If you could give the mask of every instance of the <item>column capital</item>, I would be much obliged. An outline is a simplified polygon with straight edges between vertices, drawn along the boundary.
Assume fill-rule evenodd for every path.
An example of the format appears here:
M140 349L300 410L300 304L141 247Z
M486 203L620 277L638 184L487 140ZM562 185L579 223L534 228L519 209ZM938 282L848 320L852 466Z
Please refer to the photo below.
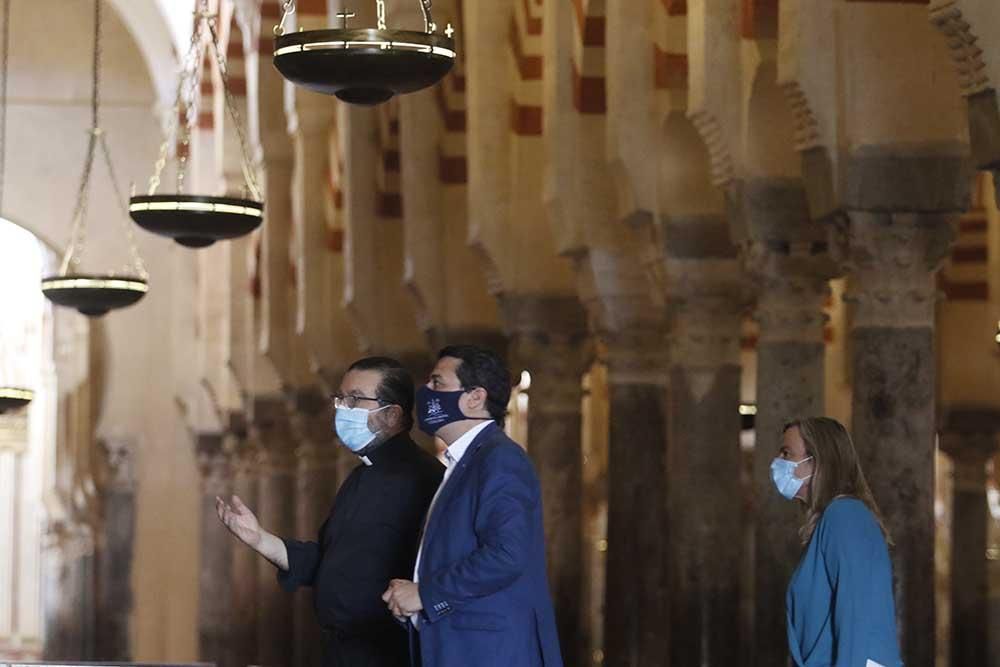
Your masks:
M668 259L667 264L670 298L669 310L670 320L671 363L688 368L714 369L727 364L739 364L741 320L750 303L751 291L737 259Z
M231 477L231 471L230 452L226 450L224 436L220 433L199 433L196 437L195 446L196 456L202 483L202 487L205 494L223 496L228 494Z
M136 472L135 459L138 447L135 439L128 437L115 437L113 438L104 438L99 441L99 450L101 454L101 487L106 490L125 491L134 491L136 484Z
M309 469L322 468L336 468L336 462L332 416L328 398L317 385L293 391L289 394L288 401L291 430L297 442L295 453L299 466Z
M769 243L749 242L743 252L745 270L754 281L758 294L754 317L760 325L760 342L765 343L798 342L811 343L823 343L824 327L829 318L822 310L830 294L829 280L836 274L834 261L824 252L817 253L814 246L776 245Z
M602 339L602 347L601 354L607 363L609 384L639 384L664 386L668 384L669 348L665 323L658 326L638 326L625 331L606 334Z
M296 444L292 433L291 422L285 398L281 396L269 396L267 397L255 397L252 401L249 433L250 439L259 451L257 462L262 472L267 473L294 471L295 465L294 453Z
M933 327L938 292L934 274L949 250L955 234L950 215L937 213L899 213L851 211L847 222L839 224L835 252L842 258L851 275L845 300L855 306L853 327Z
M940 421L940 448L955 461L979 465L983 465L1000 450L1000 407L986 406L948 406L943 409Z
M500 299L500 305L507 331L511 337L523 338L528 337L544 345L554 342L569 343L579 343L589 336L587 313L583 305L575 295L565 294L503 294Z

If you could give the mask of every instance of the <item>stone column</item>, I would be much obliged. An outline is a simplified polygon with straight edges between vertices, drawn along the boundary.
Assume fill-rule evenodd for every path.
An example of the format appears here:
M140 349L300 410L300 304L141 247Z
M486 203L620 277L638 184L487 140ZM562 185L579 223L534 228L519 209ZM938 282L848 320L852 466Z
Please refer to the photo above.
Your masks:
M513 337L511 355L516 368L527 370L531 375L527 449L535 463L542 489L549 581L554 600L564 661L569 665L582 665L586 654L581 626L584 619L582 572L583 555L582 522L582 379L589 360L586 312L576 297L521 297L504 300L504 312Z
M227 499L233 494L232 474L229 456L225 450L223 435L198 434L195 444L201 479L201 521L200 532L201 544L200 555L198 623L199 647L199 660L216 664L220 667L235 667L230 649L230 622L233 617L231 604L233 581L230 576L233 551L236 546L233 538L218 519L215 500L217 496Z
M993 407L956 407L948 410L944 416L940 441L941 448L954 462L952 541L951 611L951 665L986 665L989 661L989 579L986 561L988 516L986 493L986 464L1000 449L1000 409Z
M641 667L667 664L671 629L668 617L667 572L667 488L666 456L668 431L666 342L664 329L632 330L608 339L606 355L609 372L610 419L608 482L608 547L606 565L606 595L604 619L605 663L608 667Z
M47 661L94 660L94 581L93 572L94 550L94 535L91 525L68 518L55 521L49 527L46 538L42 586L45 612L45 635L43 659Z
M258 587L257 574L259 555L230 536L231 548L230 605L230 638L229 663L235 667L243 667L259 663L256 635L257 629ZM227 436L227 446L231 452L231 465L233 473L232 493L239 496L248 507L259 511L260 470L258 465L259 449L256 442L248 438L245 431L236 431Z
M135 493L136 485L134 459L136 448L134 441L126 439L104 440L101 445L104 462L104 473L100 490L101 500L102 528L97 547L96 598L95 657L100 660L128 662L131 658L129 619L131 615L133 602L131 579L135 532Z
M301 539L315 539L319 529L328 516L340 482L338 471L339 447L334 438L329 400L321 391L314 389L295 394L292 415L292 426L298 446L294 453L297 459L296 502L296 538ZM294 595L295 665L299 667L317 667L322 664L323 639L314 610L314 597L312 589L301 589Z
M739 477L741 467L739 402L741 374L739 344L743 304L736 281L715 282L721 277L729 278L725 264L708 260L669 260L668 265L672 286L672 304L668 467L669 485L671 599L668 620L672 634L670 664L679 665L725 666L740 664L740 593L743 510Z
M802 520L796 504L780 497L770 479L770 465L780 446L784 424L791 418L822 415L825 409L824 392L825 362L824 326L826 319L823 309L829 294L828 281L808 254L803 258L756 242L747 247L747 266L757 279L758 296L755 316L759 326L757 353L757 410L755 422L756 435L753 456L753 499L751 521L755 523L753 629L750 635L754 665L761 667L784 665L788 659L785 601L786 589L801 552L797 528Z
M896 588L896 600L905 664L922 664L935 654L934 559L935 384L934 319L937 292L934 273L953 236L944 215L851 211L847 241L851 274L846 300L853 308L850 335L853 386L852 423L854 439L864 471L897 547L892 551Z
M295 512L296 462L294 457L295 445L284 400L278 397L254 399L250 435L260 448L259 465L259 493L256 510L261 526L282 538L295 534ZM275 566L261 557L257 559L257 640L258 662L264 667L292 667L294 646L293 599L277 585Z

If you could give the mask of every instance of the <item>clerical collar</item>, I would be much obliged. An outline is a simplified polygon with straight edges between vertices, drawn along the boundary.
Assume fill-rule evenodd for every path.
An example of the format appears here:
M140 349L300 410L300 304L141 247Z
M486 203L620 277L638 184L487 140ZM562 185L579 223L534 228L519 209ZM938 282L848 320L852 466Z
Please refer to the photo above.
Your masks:
M397 449L400 444L409 440L409 433L404 431L382 442L370 446L358 454L358 458L367 466L372 466L376 464L387 456L392 456L392 450Z

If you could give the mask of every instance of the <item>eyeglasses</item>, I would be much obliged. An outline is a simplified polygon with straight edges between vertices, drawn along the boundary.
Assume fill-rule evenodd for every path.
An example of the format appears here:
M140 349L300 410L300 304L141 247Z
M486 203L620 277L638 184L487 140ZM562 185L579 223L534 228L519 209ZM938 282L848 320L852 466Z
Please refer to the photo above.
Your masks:
M383 405L384 401L376 397L369 397L361 395L351 394L345 395L339 394L335 394L331 396L335 408L344 408L351 409L356 408L359 401L371 401Z

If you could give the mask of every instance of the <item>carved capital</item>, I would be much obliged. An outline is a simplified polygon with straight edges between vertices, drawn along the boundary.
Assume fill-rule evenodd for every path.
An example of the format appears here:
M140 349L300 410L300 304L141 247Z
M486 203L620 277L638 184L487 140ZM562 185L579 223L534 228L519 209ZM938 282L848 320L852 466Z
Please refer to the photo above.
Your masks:
M575 295L511 295L502 295L501 308L507 330L512 337L529 337L541 343L548 343L557 341L570 343L579 342L587 338L589 332L586 312L582 304Z
M671 260L666 264L670 283L670 316L671 364L691 369L716 369L727 364L739 364L739 357L742 317L750 302L750 291L737 259L698 259L694 260Z
M955 461L982 466L1000 450L1000 408L992 406L967 406L950 406L942 410L940 448Z
M531 407L546 413L581 412L582 379L593 358L593 351L587 340L558 338L554 339L528 335L512 337L511 356L517 367L528 370L531 374L531 395L540 397Z
M99 449L101 456L101 486L106 489L120 491L134 491L136 483L136 474L135 457L138 449L134 438L117 437L119 438L106 438L99 441Z
M840 228L839 241L833 246L850 272L849 288L844 300L855 306L853 327L933 327L935 306L939 296L934 274L950 248L955 232L947 216L939 214L888 213L853 211L847 225Z
M203 492L207 495L227 496L229 492L230 482L232 477L230 455L224 445L224 438L221 434L203 433L197 435L195 444L197 460L201 477Z
M782 246L777 247L762 243L749 243L744 250L744 264L748 274L754 279L758 295L754 317L760 326L760 341L765 343L793 342L822 343L828 316L822 311L830 293L829 282L834 264L828 255L814 256L810 247Z
M667 342L666 327L643 326L608 335L604 339L604 354L608 369L608 382L613 385L637 384L654 385L666 385L668 381L669 347Z
M295 470L295 452L296 444L285 400L281 397L254 398L250 424L250 438L259 449L258 463L263 474L286 473Z
M332 422L332 413L329 400L317 386L295 391L290 400L290 409L291 429L298 444L295 450L299 468L311 469L336 466L335 440Z

